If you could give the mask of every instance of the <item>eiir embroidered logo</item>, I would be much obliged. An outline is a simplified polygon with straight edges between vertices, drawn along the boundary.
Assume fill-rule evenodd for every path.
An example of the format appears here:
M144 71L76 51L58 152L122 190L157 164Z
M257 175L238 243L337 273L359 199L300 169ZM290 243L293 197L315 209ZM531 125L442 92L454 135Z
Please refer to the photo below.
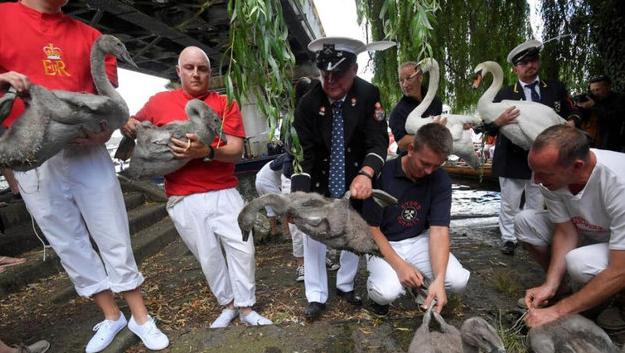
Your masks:
M67 71L65 62L63 60L62 56L63 54L61 48L55 47L53 43L49 43L49 44L43 47L44 58L42 62L44 70L44 74L48 76L71 76L71 74Z

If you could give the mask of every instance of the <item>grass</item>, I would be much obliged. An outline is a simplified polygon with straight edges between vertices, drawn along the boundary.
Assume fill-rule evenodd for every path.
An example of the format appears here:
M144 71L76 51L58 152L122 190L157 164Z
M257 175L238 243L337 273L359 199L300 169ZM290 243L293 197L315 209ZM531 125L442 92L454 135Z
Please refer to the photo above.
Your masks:
M508 328L504 326L504 321L500 310L499 315L497 322L497 332L501 338L504 344L507 353L528 353L529 351L525 344L525 340L526 336L522 332L524 326L523 319L525 315L516 320L512 326Z
M522 288L518 274L514 273L513 271L507 270L494 270L493 275L490 279L491 283L496 290L508 296L513 297L518 296L522 292L523 288Z

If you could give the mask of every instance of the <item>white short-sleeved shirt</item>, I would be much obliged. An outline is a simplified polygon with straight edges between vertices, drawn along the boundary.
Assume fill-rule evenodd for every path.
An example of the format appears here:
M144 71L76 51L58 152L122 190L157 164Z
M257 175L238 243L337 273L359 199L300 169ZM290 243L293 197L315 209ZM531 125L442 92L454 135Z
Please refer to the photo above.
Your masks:
M625 153L621 153L604 150L591 149L597 158L597 162L584 189L574 196L566 187L555 191L551 191L541 185L540 188L544 196L551 221L555 223L564 223L570 221L575 225L579 233L593 241L600 242L608 242L610 250L625 250Z

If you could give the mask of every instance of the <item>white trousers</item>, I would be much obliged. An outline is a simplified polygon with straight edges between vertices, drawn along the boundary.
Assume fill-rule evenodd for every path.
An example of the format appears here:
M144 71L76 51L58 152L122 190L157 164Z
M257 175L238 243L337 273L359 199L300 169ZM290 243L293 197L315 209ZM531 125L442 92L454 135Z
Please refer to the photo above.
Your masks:
M271 162L268 162L258 171L255 177L255 187L257 192L259 196L270 193L281 193L281 184L282 182L281 177L282 175L281 170L277 171L273 171L270 167ZM274 217L275 213L271 207L266 207L267 216Z
M565 257L567 271L572 280L580 284L583 284L588 282L608 266L609 252L608 243L597 243L581 246L568 252ZM554 224L549 220L548 211L528 210L524 210L515 217L515 230L518 240L539 247L546 247L551 244L554 230ZM589 239L582 234L582 243L589 244Z
M293 224L289 224L289 231L291 235L292 239L293 256L299 258L304 256L304 240L305 233L301 231L298 227ZM291 191L291 180L283 175L281 175L281 189L283 194L289 194Z
M514 217L521 209L520 205L523 193L525 193L525 200L524 209L531 209L542 210L544 206L544 200L539 188L531 179L519 179L499 177L500 188L501 192L500 196L501 200L500 204L499 225L502 242L508 241L517 242L514 232Z
M117 292L132 290L140 286L145 279L138 271L131 247L127 214L120 186L105 146L91 146L71 147L61 151L37 168L26 172L15 172L25 204L55 251L79 295L88 297L106 290ZM90 235L98 246L99 254L93 248L90 239Z
M326 264L326 255L327 249L326 245L313 239L308 236L304 236L304 243L305 291L308 302L314 302L325 303L328 298L328 286ZM345 251L341 251L340 260L340 267L337 273L336 288L346 292L354 290L354 279L357 273L358 267L359 257L351 252Z
M234 300L234 305L238 307L250 307L256 302L255 293L255 261L254 256L255 250L252 236L244 243L242 239L242 234L237 222L237 218L244 205L243 200L235 188L227 189L189 195L168 204L168 212L176 228L182 239L199 262L210 288L220 305L226 305Z
M367 282L367 289L369 298L380 305L385 305L389 304L405 293L405 291L394 269L382 258L374 256L367 256L367 268L369 272L369 276ZM430 260L429 251L429 237L426 232L416 237L394 242L389 242L391 246L399 256L419 270L429 280L433 280L433 273ZM464 291L468 282L471 273L463 267L454 255L450 252L445 277L445 284L446 290L456 293L460 293Z

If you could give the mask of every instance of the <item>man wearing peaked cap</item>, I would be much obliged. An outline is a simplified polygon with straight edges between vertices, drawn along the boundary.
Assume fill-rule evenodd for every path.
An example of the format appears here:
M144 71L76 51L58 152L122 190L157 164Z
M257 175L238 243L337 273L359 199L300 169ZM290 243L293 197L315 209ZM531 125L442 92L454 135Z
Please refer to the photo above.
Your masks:
M516 123L516 119L519 115L519 110L515 107L511 107L500 115L493 124L487 124L486 131L489 135L497 136L492 169L493 174L499 177L501 193L501 207L499 219L500 229L502 239L501 248L502 253L513 256L517 241L514 229L514 217L521 209L522 196L525 195L524 209L543 209L543 199L539 189L531 180L531 171L527 163L528 152L510 141L507 137L499 133L499 128L508 124ZM494 102L499 102L503 100L523 100L537 102L551 107L561 116L572 124L579 123L580 117L565 87L560 81L552 80L544 80L539 77L540 65L540 52L544 44L537 40L529 40L513 48L508 55L507 60L513 67L513 71L518 79L512 86L504 87L495 97Z
M528 40L511 50L507 57L507 61L514 66L523 61L528 61L539 57L539 54L542 48L542 43L537 40Z
M302 172L292 176L292 191L310 191L337 198L343 197L346 191L351 191L352 204L357 210L361 209L362 201L371 195L372 179L377 176L385 161L388 143L387 123L377 87L357 77L356 55L367 50L383 50L395 44L391 42L376 42L366 45L358 40L341 37L325 37L309 43L308 49L315 54L315 62L321 73L321 82L316 84L302 98L296 109L294 125L303 148ZM325 261L326 246L306 236L304 243L306 297L309 303L305 312L307 318L313 320L321 315L328 297L328 288ZM355 305L362 305L361 299L354 293L354 280L358 265L358 256L348 252L341 252L341 267L337 275L337 295Z

